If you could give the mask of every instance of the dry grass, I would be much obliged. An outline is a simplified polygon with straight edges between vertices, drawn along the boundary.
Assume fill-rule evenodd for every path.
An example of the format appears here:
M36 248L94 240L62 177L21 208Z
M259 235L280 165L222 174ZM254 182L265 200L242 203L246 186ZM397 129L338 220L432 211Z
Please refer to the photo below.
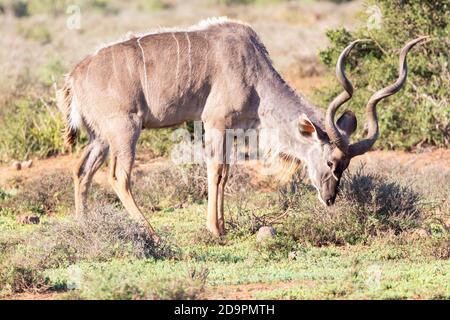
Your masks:
M152 168L148 171L137 171L134 178L134 184L133 189L136 189L137 202L143 206L144 210L153 211L157 211L164 209L182 208L188 206L189 204L203 202L207 197L207 182L206 169L205 165L185 165L181 166L171 165L165 165ZM240 193L245 190L246 192L254 190L258 187L257 184L252 183L251 178L248 172L234 166L230 171L229 175L229 179L226 186L226 194L231 196Z

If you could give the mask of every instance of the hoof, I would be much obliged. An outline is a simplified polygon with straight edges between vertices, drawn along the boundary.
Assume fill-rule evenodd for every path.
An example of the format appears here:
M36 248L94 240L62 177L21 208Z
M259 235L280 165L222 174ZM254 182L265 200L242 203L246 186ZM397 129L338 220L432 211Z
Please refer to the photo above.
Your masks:
M207 225L207 228L210 233L214 236L216 237L220 237L221 234L219 228L215 226L213 227Z
M156 234L152 234L151 237L152 240L155 245L157 245L161 244L162 241L160 237Z
M223 221L219 221L218 224L218 228L220 236L221 236L225 235L226 231L225 229L225 225Z

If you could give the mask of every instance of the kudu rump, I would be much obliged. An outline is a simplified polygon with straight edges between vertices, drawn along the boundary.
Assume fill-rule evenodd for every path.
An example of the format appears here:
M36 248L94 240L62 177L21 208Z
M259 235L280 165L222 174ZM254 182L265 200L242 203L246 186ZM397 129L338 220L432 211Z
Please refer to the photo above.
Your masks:
M317 190L320 201L327 205L334 204L340 179L352 157L365 153L372 147L379 135L376 106L380 100L399 91L404 84L407 76L406 56L409 50L425 37L419 38L407 43L401 52L399 77L395 83L375 93L367 103L367 138L354 144L349 144L349 137L355 131L357 123L355 115L350 111L345 111L335 123L334 117L338 108L352 97L353 88L344 71L345 59L358 40L353 42L342 51L337 63L336 74L344 90L330 105L325 115L287 85L273 66L264 46L253 29L245 24L222 18L208 19L188 29L166 30L135 37L103 48L76 65L67 77L64 87L58 92L59 106L66 121L66 141L73 145L81 124L86 127L90 140L74 171L76 215L81 215L86 207L88 189L94 174L110 154L109 181L128 212L138 221L144 223L156 241L158 237L136 204L130 189L130 179L137 141L142 129L174 126L187 121L202 120L205 131L204 144L212 151L207 159L208 198L207 228L215 235L224 234L224 191L230 164L224 159L225 135L228 129L272 129L278 131L276 146L268 144L266 148L273 155L300 161L307 166L309 178Z

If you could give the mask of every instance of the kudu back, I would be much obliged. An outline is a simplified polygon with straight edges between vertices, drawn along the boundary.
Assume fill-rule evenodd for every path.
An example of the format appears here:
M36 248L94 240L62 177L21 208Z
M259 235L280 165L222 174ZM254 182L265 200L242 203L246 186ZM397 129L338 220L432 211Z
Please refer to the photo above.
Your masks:
M377 92L368 104L367 111L369 129L368 138L350 146L349 137L356 128L356 117L348 110L335 122L334 117L338 108L351 97L353 89L344 72L345 58L357 41L351 44L342 52L337 65L337 75L345 90L331 103L325 116L302 96L293 91L275 70L264 46L250 26L223 18L213 18L186 29L167 30L134 37L103 48L87 57L74 67L67 77L63 88L58 91L58 104L66 122L65 140L72 146L82 125L89 133L89 142L74 170L75 198L76 215L81 215L86 210L88 190L93 176L110 154L109 181L126 209L132 217L146 226L156 242L158 237L136 204L131 192L130 177L135 155L136 143L142 129L169 127L188 121L202 120L205 131L204 142L211 152L207 159L208 195L207 228L216 236L224 233L223 197L229 169L224 149L226 129L275 129L279 132L277 142L265 146L272 155L301 161L307 166L310 180L317 189L320 200L328 205L334 203L340 178L353 156L367 152L379 136L375 109L379 100L398 91L406 80L406 55L409 49L423 37L408 43L402 51L399 80L393 85Z

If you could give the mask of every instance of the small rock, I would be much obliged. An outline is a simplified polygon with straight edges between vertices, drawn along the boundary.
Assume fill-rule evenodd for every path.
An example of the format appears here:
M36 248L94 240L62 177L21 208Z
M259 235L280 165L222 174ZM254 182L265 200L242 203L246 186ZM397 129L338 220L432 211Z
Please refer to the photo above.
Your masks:
M14 161L12 164L12 168L16 170L21 170L22 166L21 168L21 163L17 161Z
M273 238L276 234L276 232L274 228L269 226L264 226L259 229L256 237L256 241L258 242L262 242L266 240L266 239Z
M25 161L21 163L21 168L23 169L27 169L32 167L33 161L31 160L27 160L29 161Z
M32 215L21 215L17 217L17 222L21 224L37 224L40 222L40 218L38 216Z

